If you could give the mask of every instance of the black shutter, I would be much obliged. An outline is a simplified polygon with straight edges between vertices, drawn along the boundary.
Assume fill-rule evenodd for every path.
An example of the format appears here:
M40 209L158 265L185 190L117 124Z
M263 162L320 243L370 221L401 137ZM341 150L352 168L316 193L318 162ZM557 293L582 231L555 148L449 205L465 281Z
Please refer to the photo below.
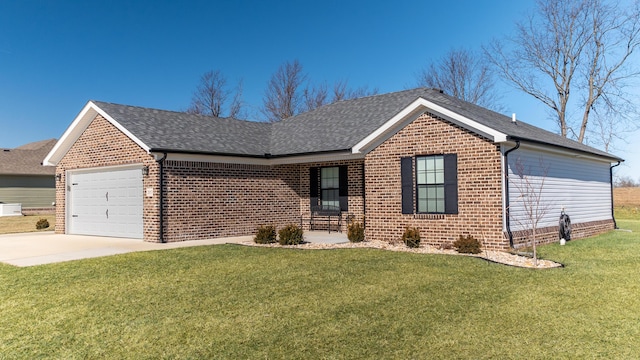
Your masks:
M401 160L401 178L402 200L402 214L413 214L414 204L413 179L413 157L402 157Z
M457 174L457 154L444 154L444 180L445 202L445 214L458 214L458 197Z
M318 175L318 168L316 167L311 167L310 170L310 207L312 208L316 206L318 206L319 186Z
M348 166L339 166L339 195L340 211L348 211Z

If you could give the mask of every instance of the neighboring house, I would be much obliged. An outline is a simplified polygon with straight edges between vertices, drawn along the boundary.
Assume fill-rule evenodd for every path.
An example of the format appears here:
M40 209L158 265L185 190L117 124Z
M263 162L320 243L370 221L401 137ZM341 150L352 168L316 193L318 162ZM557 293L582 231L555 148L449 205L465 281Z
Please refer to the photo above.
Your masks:
M53 203L55 199L55 169L42 165L43 158L49 153L56 143L56 139L51 139L31 143L12 149L0 148L0 203L22 203L22 209L27 211L36 209L53 211Z
M537 230L545 242L557 240L557 223L563 206L572 219L575 239L613 229L610 165L622 160L617 157L447 95L438 90L422 88L333 103L276 123L250 122L92 101L88 102L45 159L45 165L57 166L57 208L56 231L62 233L132 237L154 242L191 240L253 234L258 225L299 223L301 217L309 217L311 205L338 205L344 213L366 220L366 239L398 242L407 226L419 228L424 242L434 244L451 243L467 233L481 240L486 248L497 249L521 246L525 233L518 219L518 199L522 199L514 185L517 163L526 163L524 178L546 179L544 191L550 209ZM544 171L535 173L541 163ZM505 168L511 180L506 183Z

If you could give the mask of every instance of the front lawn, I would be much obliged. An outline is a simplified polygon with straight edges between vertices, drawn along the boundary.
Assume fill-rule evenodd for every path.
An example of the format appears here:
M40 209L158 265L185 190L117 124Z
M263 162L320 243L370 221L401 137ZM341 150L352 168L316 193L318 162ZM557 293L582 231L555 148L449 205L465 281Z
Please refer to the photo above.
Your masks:
M55 229L55 214L44 214L43 215L13 216L0 217L0 234L17 233L41 231L51 231ZM47 228L40 230L36 229L37 220L45 218L49 222L50 226Z
M636 358L640 331L640 221L619 220L620 228L631 229L636 233L618 231L586 240L570 241L565 247L554 244L538 248L542 257L565 263L566 268L542 270L516 268L462 256L424 255L370 249L300 250L223 245L137 253L26 268L0 265L0 358L297 358L306 359L329 358L463 358L478 359L535 358Z

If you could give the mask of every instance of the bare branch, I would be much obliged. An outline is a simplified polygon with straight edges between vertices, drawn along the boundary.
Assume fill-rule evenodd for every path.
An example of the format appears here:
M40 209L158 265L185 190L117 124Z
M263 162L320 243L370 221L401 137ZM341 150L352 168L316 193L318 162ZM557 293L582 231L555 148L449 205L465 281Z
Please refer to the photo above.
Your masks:
M545 184L548 174L548 167L540 157L537 171L532 171L531 166L527 166L522 158L518 157L515 163L513 174L518 177L515 179L509 179L509 184L514 186L519 196L515 199L514 204L519 204L523 214L515 214L508 208L508 216L518 224L523 229L531 234L531 242L534 258L534 265L537 266L537 231L541 222L547 215L551 209L553 204L544 197L545 191Z
M302 100L303 96L300 90L301 85L306 81L307 75L303 73L303 68L297 59L292 62L287 62L281 65L277 71L272 76L269 82L263 98L263 107L262 112L270 122L276 122L298 114L301 110Z
M493 72L486 60L472 52L464 49L451 50L443 57L436 62L431 62L427 68L422 70L421 74L418 75L418 84L422 86L438 88L455 97L481 106L490 107L496 109L500 107L497 103L497 94L494 88L495 84Z
M549 108L557 122L560 133L566 137L573 135L582 143L593 125L616 132L616 127L602 122L617 122L621 117L629 119L612 107L604 112L604 108L631 96L623 90L631 80L640 74L637 70L630 67L630 60L640 44L640 18L639 1L635 2L633 7L623 8L616 2L611 3L601 0L581 0L573 1L551 0L538 0L536 12L517 24L516 35L503 41L495 41L483 50L504 79L518 89L538 100ZM611 114L609 119L599 118L600 124L589 124L596 108L601 108L600 114ZM604 137L606 144L617 137L614 133ZM513 51L505 52L509 45L513 46ZM581 118L573 117L581 114Z
M226 102L232 93L227 87L227 78L218 70L205 72L201 77L199 84L193 94L191 103L186 112L217 117L222 117ZM229 109L229 116L234 117L238 115L242 108L242 83L240 82L233 96L232 104Z

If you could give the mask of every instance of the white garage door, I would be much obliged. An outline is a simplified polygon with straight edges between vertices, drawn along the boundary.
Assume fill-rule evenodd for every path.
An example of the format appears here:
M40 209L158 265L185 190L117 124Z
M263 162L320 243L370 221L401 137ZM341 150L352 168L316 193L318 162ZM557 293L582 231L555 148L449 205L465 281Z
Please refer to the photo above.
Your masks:
M77 173L70 173L67 184L68 216L69 234L77 234L137 238L143 239L143 191L142 172L140 168L136 168Z

